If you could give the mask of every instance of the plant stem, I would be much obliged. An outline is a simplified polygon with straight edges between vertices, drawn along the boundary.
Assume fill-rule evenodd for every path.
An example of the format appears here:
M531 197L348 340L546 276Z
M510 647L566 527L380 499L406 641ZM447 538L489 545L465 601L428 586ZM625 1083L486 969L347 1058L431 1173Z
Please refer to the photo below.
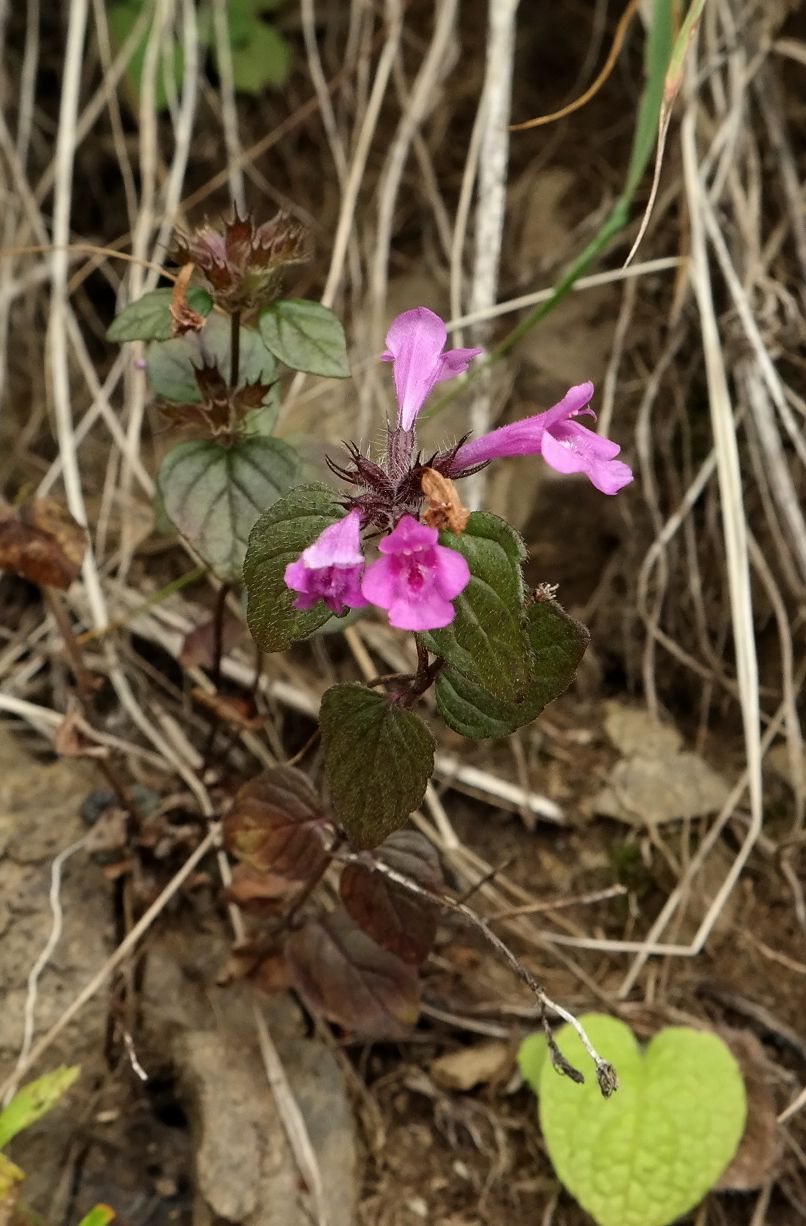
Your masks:
M234 390L238 386L240 370L240 328L241 316L240 311L234 311L230 318L230 388Z
M224 620L226 609L226 601L231 588L230 583L222 583L217 592L213 620L213 658L210 678L217 694L220 687L223 649ZM201 773L204 774L211 760L218 728L218 718L214 712L210 712L211 724Z

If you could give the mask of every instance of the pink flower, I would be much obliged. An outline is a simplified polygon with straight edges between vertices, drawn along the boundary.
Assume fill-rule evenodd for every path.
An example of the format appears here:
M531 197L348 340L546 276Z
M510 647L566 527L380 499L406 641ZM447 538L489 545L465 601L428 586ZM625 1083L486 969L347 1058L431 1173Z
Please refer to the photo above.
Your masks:
M297 610L308 610L322 599L336 615L342 615L347 607L354 608L363 607L367 602L361 592L360 582L365 562L360 546L361 515L358 510L353 510L342 519L328 526L312 544L304 550L300 558L286 567L284 577L286 585L299 594L293 605Z
M389 611L389 624L399 629L416 631L442 628L454 620L455 611L451 601L462 592L470 580L470 570L465 558L456 551L437 543L437 530L420 523L410 515L404 515L392 532L380 541L379 547L382 557L368 566L362 581L362 592L368 601Z
M466 371L471 360L483 351L479 348L459 349L444 351L447 335L446 326L440 317L424 306L402 313L392 322L386 337L387 351L381 356L381 360L394 362L394 377L399 410L398 427L406 432L411 430L417 416L436 383L452 378Z
M518 455L542 454L547 463L561 473L584 473L596 488L611 496L633 480L632 470L627 464L615 458L621 450L618 444L598 435L573 419L582 414L596 415L589 406L594 390L593 383L587 382L571 388L560 402L545 412L502 427L478 439L462 444L457 450L450 476L460 476L466 470L496 458Z

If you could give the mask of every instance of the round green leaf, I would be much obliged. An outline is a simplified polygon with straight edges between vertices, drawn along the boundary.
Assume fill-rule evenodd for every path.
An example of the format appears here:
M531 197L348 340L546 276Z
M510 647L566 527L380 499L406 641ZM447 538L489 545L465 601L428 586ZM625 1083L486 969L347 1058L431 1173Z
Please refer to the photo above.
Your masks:
M360 848L375 848L389 835L403 826L411 813L421 802L433 770L435 742L428 728L419 717L395 704L387 697L355 682L333 686L323 696L320 713L320 723L326 777L334 814L344 827L353 846Z
M523 585L520 568L526 554L520 537L503 519L485 512L473 512L463 534L441 533L440 542L466 557L471 573L470 583L454 602L455 619L447 628L421 634L420 638L429 651L445 659L450 668L504 702L521 702L531 674L532 654L523 626Z
M228 448L209 440L197 440L176 446L165 457L158 477L157 488L167 515L180 533L187 538L221 579L231 583L240 581L249 533L263 509L274 503L296 478L298 466L296 452L278 439L244 438Z
M243 570L244 581L248 594L247 621L253 637L260 648L267 652L285 650L294 642L307 638L334 616L322 600L308 611L299 611L292 607L297 594L287 588L284 579L285 569L331 524L341 519L346 512L335 504L333 491L322 485L313 484L298 487L267 510L256 522L249 538Z
M556 1073L549 1060L544 1061L539 1082L539 1116L547 1148L559 1179L600 1226L667 1226L692 1209L716 1183L732 1159L743 1134L746 1117L746 1094L739 1066L725 1043L713 1033L682 1027L662 1029L642 1052L628 1026L602 1014L579 1018L597 1050L617 1068L620 1089L610 1099L603 1099L593 1075L581 1086ZM567 1025L556 1036L562 1053L578 1068L584 1068L588 1060L577 1034Z
M226 380L230 380L230 320L221 314L209 316L202 331L162 342L154 342L148 346L147 355L148 378L154 393L168 400L184 404L199 404L202 400L194 372L203 365L214 363ZM276 361L257 332L250 328L240 328L238 380L241 386L252 383L273 384L277 377ZM264 404L270 403L272 392L268 391Z
M166 341L171 338L172 320L170 309L173 292L172 288L159 288L145 294L120 312L107 329L106 336L108 340L120 343L140 340L145 341ZM191 286L188 290L187 299L190 306L201 315L207 317L212 309L212 297L200 286Z
M529 679L522 698L518 701L507 701L493 695L479 683L451 667L443 669L436 681L437 707L441 716L452 729L469 738L503 737L535 719L546 705L565 691L573 679L590 637L586 627L568 615L556 601L545 599L530 605L526 612L526 632L533 654Z
M343 378L350 375L343 327L336 315L321 304L306 300L281 299L267 307L260 314L260 330L265 344L278 359L290 368L318 375Z
M261 93L268 86L279 87L285 84L290 74L293 58L290 44L277 29L256 17L250 23L246 37L240 42L233 39L231 57L235 90L256 95Z

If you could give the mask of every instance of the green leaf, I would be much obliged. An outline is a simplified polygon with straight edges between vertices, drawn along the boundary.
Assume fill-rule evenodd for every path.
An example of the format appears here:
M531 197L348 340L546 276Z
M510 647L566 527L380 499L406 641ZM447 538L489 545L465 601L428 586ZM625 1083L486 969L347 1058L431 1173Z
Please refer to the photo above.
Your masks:
M171 337L172 318L170 310L173 292L172 288L159 288L145 294L120 312L107 329L106 338L111 341L120 343L139 340L148 341L168 341ZM200 286L191 286L186 296L190 306L200 314L206 317L212 309L212 297Z
M548 1060L544 1063L539 1082L539 1117L549 1154L559 1179L600 1226L666 1226L691 1210L716 1183L734 1156L746 1124L746 1094L739 1066L725 1043L714 1034L679 1026L660 1031L642 1052L626 1024L601 1014L579 1018L594 1045L618 1070L620 1089L613 1097L604 1100L593 1075L580 1087L557 1073ZM576 1033L567 1025L556 1035L560 1049L575 1067L584 1067L588 1059Z
M288 81L292 66L292 52L289 43L274 27L257 19L251 24L247 39L240 43L233 40L231 51L234 84L237 91L258 95L267 87L280 88Z
M429 651L445 659L450 668L504 702L519 702L522 698L530 676L531 653L523 626L523 586L521 564L525 557L524 545L517 533L499 517L483 512L473 512L463 534L441 533L440 542L465 556L471 571L471 582L454 602L455 619L447 628L421 634L420 638Z
M451 667L444 669L436 679L437 710L449 727L467 737L474 739L505 736L535 719L547 704L559 697L571 683L589 641L589 633L582 624L569 616L555 600L543 599L529 606L526 612L526 632L533 654L530 675L524 695L518 702L508 702L497 698L482 686Z
M292 607L297 595L285 586L284 575L286 566L293 561L331 524L342 518L346 512L335 504L333 492L322 484L299 486L261 515L253 527L248 543L243 573L248 596L247 619L251 634L260 648L267 652L286 650L293 642L308 638L334 615L322 600L308 611L298 611Z
M519 1047L517 1058L520 1071L524 1079L536 1095L539 1095L540 1081L544 1066L549 1056L548 1043L545 1033L537 1032L524 1039Z
M156 110L161 111L167 109L169 96L168 79L172 80L170 95L181 93L184 70L184 50L170 32L166 32L159 51L155 87ZM122 47L141 15L144 5L143 0L125 0L108 8L107 19L111 38L116 51ZM139 103L148 39L151 29L151 23L146 23L142 37L138 42L130 59L126 79L135 109Z
M179 532L192 542L202 557L224 582L240 582L249 533L263 510L274 503L296 479L298 464L296 454L288 445L277 439L243 438L227 448L209 440L197 440L176 446L165 456L158 476L157 487L166 513Z
M266 346L288 367L317 375L344 378L350 375L343 327L337 316L327 308L318 303L301 299L287 299L274 302L260 313L260 331Z
M109 1206L105 1204L96 1204L81 1220L78 1226L107 1226L114 1220L116 1215L114 1210Z
M185 404L199 404L202 399L195 377L195 371L203 365L214 363L228 382L230 377L230 320L221 315L215 314L209 317L200 332L161 342L152 342L147 349L148 378L154 393L168 400ZM257 382L273 384L277 377L276 361L254 329L242 327L240 331L240 343L238 372L240 386ZM269 404L272 394L270 390L263 403Z
M81 1071L78 1066L62 1066L23 1086L0 1114L0 1149L4 1148L13 1137L35 1123L54 1107L57 1102L72 1085Z
M422 801L427 784L433 772L434 740L428 728L419 717L395 704L387 697L356 683L332 686L323 696L320 713L320 723L326 778L334 814L344 827L353 846L371 849L404 825L409 815Z

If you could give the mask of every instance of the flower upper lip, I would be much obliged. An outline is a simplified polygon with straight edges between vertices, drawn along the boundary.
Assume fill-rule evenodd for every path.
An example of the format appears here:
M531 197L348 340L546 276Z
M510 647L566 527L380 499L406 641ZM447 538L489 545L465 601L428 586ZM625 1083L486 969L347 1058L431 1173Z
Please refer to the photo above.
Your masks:
M386 337L387 348L380 360L393 362L395 385L399 410L398 425L403 431L410 432L421 409L436 383L457 376L465 371L474 357L483 352L480 348L457 349L445 351L447 329L443 320L428 308L419 307L398 316L391 325Z

